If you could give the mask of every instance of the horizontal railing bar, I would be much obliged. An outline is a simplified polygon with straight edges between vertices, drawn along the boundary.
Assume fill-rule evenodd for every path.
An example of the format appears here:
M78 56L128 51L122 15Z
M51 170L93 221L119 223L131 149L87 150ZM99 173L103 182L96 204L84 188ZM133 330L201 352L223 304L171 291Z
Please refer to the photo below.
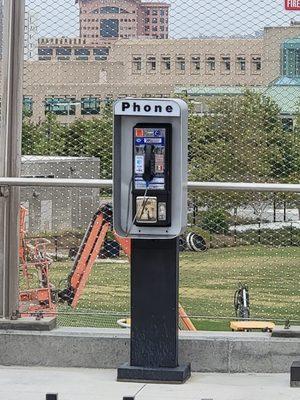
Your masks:
M101 188L112 188L112 180L92 179L74 179L44 178L0 178L0 186L11 186L26 187L30 186L47 187L68 187Z
M130 311L119 312L111 311L85 310L87 309L81 310L79 309L78 311L74 310L66 310L50 311L40 312L42 311L34 312L28 312L28 315L34 316L44 314L48 316L51 315L56 316L63 315L75 317L77 316L94 317L98 316L107 317L115 317L130 318ZM199 315L189 314L185 317L181 317L182 319L186 318L208 320L216 320L214 321L222 320L239 321L242 319L240 317L232 316L221 316L203 315ZM247 321L255 319L255 321L279 322L284 323L288 320L290 323L295 324L299 323L300 321L299 319L291 319L287 317L274 318L270 317L255 317L251 318L246 318L242 320Z
M239 191L262 192L285 192L300 193L300 184L287 184L265 183L243 183L221 182L188 182L188 189L192 190L207 191L218 191L222 192L229 191Z
M265 183L243 183L221 182L188 182L188 190L207 191L233 192L238 191L263 192L285 192L300 193L300 184L287 184ZM0 177L0 186L17 186L22 187L33 186L56 187L73 187L96 188L111 188L113 183L111 179L106 180L100 179L69 179L47 178L14 178Z

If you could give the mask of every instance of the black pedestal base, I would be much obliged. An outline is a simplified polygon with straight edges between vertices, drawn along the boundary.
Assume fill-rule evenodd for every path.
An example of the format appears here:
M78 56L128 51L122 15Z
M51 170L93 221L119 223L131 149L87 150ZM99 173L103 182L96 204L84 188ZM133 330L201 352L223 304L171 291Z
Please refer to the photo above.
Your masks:
M291 368L290 381L290 386L293 387L299 387L300 389L300 361L294 361L292 364Z
M189 379L191 375L191 364L181 365L175 368L149 368L130 366L129 364L125 364L118 369L117 381L135 382L156 383L172 383L179 384L183 383Z

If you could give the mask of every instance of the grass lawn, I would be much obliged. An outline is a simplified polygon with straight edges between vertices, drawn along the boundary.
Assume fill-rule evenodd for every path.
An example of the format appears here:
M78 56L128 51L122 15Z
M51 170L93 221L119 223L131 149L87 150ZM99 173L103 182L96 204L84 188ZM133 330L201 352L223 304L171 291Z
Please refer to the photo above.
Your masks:
M212 249L204 253L185 252L181 254L180 263L180 301L188 314L193 316L193 321L198 329L211 330L223 330L228 329L228 323L234 315L233 302L233 295L239 282L247 283L250 291L251 313L252 318L285 319L300 320L300 248L294 247L287 247L245 246L240 247L217 249ZM102 261L95 264L87 285L78 305L78 311L82 310L84 315L61 315L59 320L62 325L97 326L115 326L118 315L110 316L111 312L126 314L129 310L129 265L124 257L112 262ZM55 262L51 268L51 280L56 285L66 277L71 266L72 262ZM89 315L85 310L96 312L100 315ZM63 312L71 310L64 306L59 309ZM222 316L226 320L219 320ZM212 317L207 319L202 317Z

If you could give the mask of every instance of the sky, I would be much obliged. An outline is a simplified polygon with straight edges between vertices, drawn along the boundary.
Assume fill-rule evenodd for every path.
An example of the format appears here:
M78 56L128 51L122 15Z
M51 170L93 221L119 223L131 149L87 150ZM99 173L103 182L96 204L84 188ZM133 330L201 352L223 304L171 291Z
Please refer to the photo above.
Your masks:
M300 21L300 12L284 11L284 0L168 0L171 5L170 18L170 36L174 38L210 36L225 36L252 35L261 30L266 26L271 26L288 25L290 20L293 18ZM38 32L39 36L78 36L78 6L75 5L75 0L26 0L26 8L32 11L36 18L38 27Z

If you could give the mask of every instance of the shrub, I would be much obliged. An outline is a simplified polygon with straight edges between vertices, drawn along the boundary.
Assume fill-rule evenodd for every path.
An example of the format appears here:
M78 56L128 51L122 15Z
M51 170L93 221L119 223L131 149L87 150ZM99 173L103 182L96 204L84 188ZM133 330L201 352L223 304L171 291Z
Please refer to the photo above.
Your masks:
M209 231L210 233L221 234L227 234L229 231L229 217L227 213L223 210L221 209L211 209L206 212L203 216L202 222L201 225L202 229Z

